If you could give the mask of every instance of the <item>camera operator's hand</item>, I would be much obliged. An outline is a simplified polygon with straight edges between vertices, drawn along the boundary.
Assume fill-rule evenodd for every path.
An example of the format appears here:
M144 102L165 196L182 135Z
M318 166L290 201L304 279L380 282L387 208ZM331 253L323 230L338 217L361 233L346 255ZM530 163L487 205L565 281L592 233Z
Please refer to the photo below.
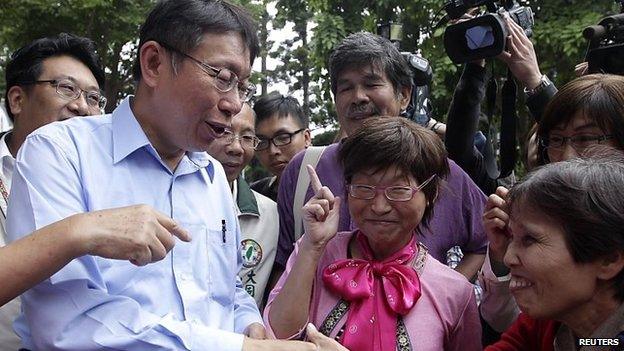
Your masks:
M517 80L526 88L530 90L534 89L540 84L542 75L540 71L536 55L533 44L527 36L522 28L511 19L507 13L503 14L509 33L507 40L507 50L497 57L505 62Z

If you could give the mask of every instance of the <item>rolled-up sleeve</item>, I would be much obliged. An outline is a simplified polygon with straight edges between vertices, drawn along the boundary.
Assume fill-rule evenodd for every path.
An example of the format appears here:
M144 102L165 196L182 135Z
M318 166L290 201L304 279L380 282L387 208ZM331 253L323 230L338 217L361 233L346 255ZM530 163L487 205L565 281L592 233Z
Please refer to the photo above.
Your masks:
M520 313L520 311L509 289L510 275L498 277L492 271L489 254L489 249L484 263L478 275L479 282L483 289L483 294L481 303L479 307L482 318L497 332L502 332L508 329L515 321Z

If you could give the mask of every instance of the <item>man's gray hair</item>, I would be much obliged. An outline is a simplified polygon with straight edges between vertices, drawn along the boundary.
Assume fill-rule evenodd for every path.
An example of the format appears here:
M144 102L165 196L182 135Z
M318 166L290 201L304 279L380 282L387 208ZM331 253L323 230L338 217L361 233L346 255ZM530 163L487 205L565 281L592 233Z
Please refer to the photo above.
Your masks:
M412 73L407 62L402 56L397 47L390 41L380 36L366 32L358 32L348 36L339 43L333 50L329 59L329 70L331 82L331 89L335 97L336 94L337 82L339 77L345 69L370 65L383 71L392 84L396 93L398 93L402 87L412 87L413 83L412 77Z
M217 33L236 32L240 33L249 51L251 65L259 52L259 44L256 25L248 11L240 7L221 0L162 0L152 9L141 28L140 35L139 51L144 43L152 40L184 53L189 53L199 45L205 33ZM138 53L133 70L134 79L137 83L141 79L140 58Z

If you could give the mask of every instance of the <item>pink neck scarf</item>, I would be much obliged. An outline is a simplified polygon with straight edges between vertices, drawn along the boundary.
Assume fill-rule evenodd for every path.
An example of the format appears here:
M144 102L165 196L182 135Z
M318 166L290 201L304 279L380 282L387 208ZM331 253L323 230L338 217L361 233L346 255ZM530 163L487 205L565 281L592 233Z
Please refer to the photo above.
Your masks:
M350 350L367 351L392 351L396 350L396 341L397 319L398 315L406 315L411 309L421 294L420 282L417 274L410 264L417 251L415 237L403 248L382 262L374 261L373 254L366 237L358 230L355 237L361 248L364 259L345 259L339 260L327 266L323 272L323 282L328 289L350 303L349 310L341 343Z

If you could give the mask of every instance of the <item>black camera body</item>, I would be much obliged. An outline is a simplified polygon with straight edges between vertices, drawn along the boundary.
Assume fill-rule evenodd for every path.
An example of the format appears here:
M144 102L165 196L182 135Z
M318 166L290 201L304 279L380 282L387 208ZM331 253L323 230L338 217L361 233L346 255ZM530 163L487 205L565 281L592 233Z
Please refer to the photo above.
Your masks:
M431 66L428 61L418 54L407 52L401 52L401 53L408 63L412 72L414 85L412 91L410 102L404 113L405 117L410 119L421 125L426 126L430 118L430 109L428 105L429 92L429 88L433 78L433 74Z
M421 56L417 54L409 52L401 52L402 56L405 58L408 63L413 75L414 86L425 86L430 84L433 78L433 74L431 66L428 60Z
M607 17L603 19L596 25L587 27L583 31L583 35L589 42L585 58L588 63L588 73L607 73L611 74L624 75L624 13Z
M520 6L515 0L509 1L502 1L502 6L498 6L494 0L451 0L445 8L450 19L460 18L470 8L485 5L487 6L487 12L469 20L448 26L444 35L444 43L447 54L455 64L459 64L486 58L494 57L500 54L505 50L508 33L507 27L502 16L503 12L507 12L513 21L523 28L527 36L531 37L534 24L534 17L531 8L526 6Z
M429 120L430 110L428 106L429 87L433 79L433 72L429 61L420 55L410 52L401 51L401 54L407 62L413 75L413 81L414 85L408 106L402 115L422 125L426 125ZM391 41L398 48L400 48L400 43L403 37L402 24L398 23L389 22L377 24L377 34Z
M445 7L445 11L446 11L450 19L459 19L463 15L471 8L478 7L482 5L487 5L488 1L486 0L451 0L446 3Z

